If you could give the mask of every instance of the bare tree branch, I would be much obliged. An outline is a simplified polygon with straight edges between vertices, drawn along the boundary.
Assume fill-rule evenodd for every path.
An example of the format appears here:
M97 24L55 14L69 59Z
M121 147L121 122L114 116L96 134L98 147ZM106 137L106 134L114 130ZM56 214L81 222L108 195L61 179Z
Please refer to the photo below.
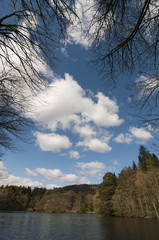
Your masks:
M131 89L136 89L133 93L134 105L138 115L140 116L145 124L150 124L158 126L159 88L159 50L158 46L159 42L159 2L155 0L94 0L94 5L91 6L94 11L88 34L91 34L92 50L95 54L95 58L92 62L98 69L108 85L112 84L115 85L118 80L117 76L120 73L129 72L131 75L134 71L138 71L142 77L139 81L134 82L131 86ZM128 79L128 86L130 83Z
M27 100L31 94L37 95L47 87L47 68L53 68L57 60L56 51L60 45L61 40L66 37L66 29L68 24L72 24L71 20L71 16L77 16L73 9L74 0L69 1L59 0L2 0L1 2L5 6L6 12L1 9L0 22L0 152L3 152L3 149L14 149L14 145L12 140L12 136L24 140L23 135L24 130L30 125L31 121L25 114ZM25 88L30 93L28 94L25 93Z

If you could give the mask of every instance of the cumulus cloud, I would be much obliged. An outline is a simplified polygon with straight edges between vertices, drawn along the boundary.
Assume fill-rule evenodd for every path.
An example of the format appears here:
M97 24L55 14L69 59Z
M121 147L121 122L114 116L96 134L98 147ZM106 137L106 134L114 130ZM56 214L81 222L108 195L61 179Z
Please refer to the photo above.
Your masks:
M37 187L45 187L48 189L52 189L60 187L61 186L51 183L46 183L45 185L41 182L37 181L33 181L29 178L24 178L17 176L12 175L14 174L9 174L6 168L3 164L3 162L0 162L0 186L3 185L5 186L8 185L23 186L28 187L28 186L32 188ZM34 170L30 170L29 168L25 168L27 174L34 177L35 176L41 175L45 177L45 183L47 179L48 181L52 180L60 182L63 184L77 184L81 182L83 180L79 180L79 177L74 174L65 174L60 171L62 170L56 169L37 168ZM88 183L88 179L87 178L87 182L85 178L85 183Z
M72 144L68 138L67 136L51 133L50 134L46 134L38 132L37 131L34 135L36 136L37 142L37 143L43 151L46 151L59 152L63 149L67 149L71 147L72 145Z
M78 177L74 174L66 174L62 173L59 169L50 169L40 168L36 168L36 172L42 175L47 179L49 180L54 179L57 181L59 181L63 183L76 184L78 183Z
M107 127L115 126L119 126L124 122L123 119L119 119L119 114L118 116L119 109L116 103L116 101L110 99L110 98L106 96L105 97L103 93L99 92L96 96L97 100L97 104L96 104L92 107L91 105L90 107L86 113L85 113L88 118L96 123L97 125Z
M148 141L153 138L152 134L148 131L143 128L130 127L129 130L133 136L137 139L139 143L144 143Z
M95 131L91 128L92 127L87 124L86 124L82 126L76 125L78 126L74 126L74 132L77 133L82 137L90 137L94 135L96 135L96 131Z
M149 132L151 131L149 131L144 128L130 127L129 129L129 133L124 133L126 134L121 133L116 137L113 139L118 143L124 143L129 144L133 142L134 141L135 141L139 144L143 144L152 139L153 137L151 133Z
M77 145L77 146L81 146L85 147L85 151L91 150L92 151L102 153L108 152L112 150L112 148L108 145L107 141L108 140L103 138L103 139L92 138L90 139L86 139L83 141L78 142Z
M4 163L0 162L0 185L4 185L4 186L8 185L23 186L27 187L29 186L33 188L36 187L43 187L43 184L41 182L37 181L33 181L29 178L23 178L16 176L13 175L8 173L6 167L2 164Z
M70 128L72 123L76 124L78 126L85 124L85 128L88 128L88 123L92 122L99 126L105 127L118 126L123 123L123 119L120 119L118 114L119 110L116 101L111 99L103 94L104 93L99 92L91 98L92 97L87 96L85 91L81 87L67 72L64 79L60 78L55 78L53 82L51 83L48 91L40 95L38 101L37 98L33 99L31 106L34 106L34 110L35 114L33 117L37 122L42 124L50 129L54 131L59 127L63 129ZM39 99L43 99L43 103Z
M105 164L101 162L95 161L93 162L77 162L76 164L76 168L77 166L80 170L79 173L87 176L88 175L95 176L93 177L102 176L103 174L103 172L106 168Z
M54 78L53 82L50 84L50 88L45 92L39 96L39 98L32 99L32 103L31 106L34 106L33 112L35 112L34 116L33 117L37 122L42 124L47 127L53 131L54 131L59 127L63 129L71 128L70 127L71 122L80 122L80 117L76 114L80 114L82 110L82 106L87 102L87 98L85 102L84 93L85 95L84 91L79 85L69 74L65 74L65 79L59 78ZM43 99L40 101L38 100Z
M70 158L72 158L79 159L80 157L80 155L78 151L70 151Z
M32 176L37 176L37 172L36 174L35 172L30 170L31 169L25 168L26 172L27 175Z
M125 134L121 133L116 137L115 136L114 141L118 143L125 143L130 144L133 140L132 135L128 133Z
M81 88L81 87L69 74L65 74L65 78L55 78L47 92L43 93L38 98L43 100L41 102L36 98L31 99L31 108L33 108L32 112L36 113L32 117L37 123L50 130L52 133L47 134L36 132L35 135L37 139L37 142L43 151L48 151L59 152L63 149L69 148L72 145L67 136L63 135L55 134L55 131L61 130L66 132L66 130L70 130L74 134L78 134L82 138L76 146L82 146L87 149L99 152L104 152L112 150L108 145L108 140L105 139L104 135L104 129L112 127L120 126L124 121L119 118L119 108L115 100L112 100L99 91L97 94L88 94L88 92Z

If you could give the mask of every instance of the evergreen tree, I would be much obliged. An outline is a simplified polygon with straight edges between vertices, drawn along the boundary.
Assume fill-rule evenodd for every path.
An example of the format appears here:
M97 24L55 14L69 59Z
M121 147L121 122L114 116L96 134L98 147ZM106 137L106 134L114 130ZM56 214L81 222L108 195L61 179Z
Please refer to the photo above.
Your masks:
M140 146L138 159L139 161L138 166L140 170L147 171L148 167L148 160L151 156L149 151L143 146Z
M134 171L135 170L137 169L137 166L134 160L132 166Z
M154 154L151 154L149 158L148 159L148 169L153 168L155 168L159 166L159 161L158 157Z
M113 194L114 195L117 184L117 178L114 173L108 172L104 175L103 180L103 181L99 186L99 198L101 199L101 203L100 208L101 213L108 215L113 215L112 198Z

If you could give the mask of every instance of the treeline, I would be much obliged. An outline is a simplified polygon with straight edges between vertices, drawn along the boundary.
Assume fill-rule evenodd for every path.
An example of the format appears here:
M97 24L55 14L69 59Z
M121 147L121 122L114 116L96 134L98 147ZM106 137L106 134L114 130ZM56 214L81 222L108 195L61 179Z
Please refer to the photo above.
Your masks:
M0 210L15 210L19 211L20 210L48 212L54 212L58 213L63 212L77 212L81 213L94 212L99 212L99 200L96 193L99 185L91 185L84 184L80 185L67 186L62 188L56 188L53 190L48 190L45 188L37 188L31 189L30 187L26 188L27 187L9 186L0 186Z
M68 186L61 188L56 188L53 190L48 190L44 188L37 188L31 189L30 187L4 186L0 186L0 210L22 210L48 212L57 212L55 213L66 212L91 213L100 213L113 216L134 217L152 217L159 218L159 159L155 154L151 154L144 146L140 146L138 159L138 163L133 162L132 165L124 168L117 177L114 173L108 172L104 175L102 184L96 185L89 185L85 184L79 185Z
M133 162L132 166L128 166L122 170L117 178L114 174L110 173L106 173L103 178L103 182L99 186L99 197L101 200L100 207L100 211L105 214L113 215L117 216L136 217L155 217L159 218L159 159L155 154L151 154L144 146L140 146L138 160L138 164Z
M28 208L34 208L35 203L38 201L45 195L51 194L53 192L52 190L48 190L44 188L37 188L31 189L30 187L26 187L9 185L6 186L1 186L0 189L0 210L25 210Z

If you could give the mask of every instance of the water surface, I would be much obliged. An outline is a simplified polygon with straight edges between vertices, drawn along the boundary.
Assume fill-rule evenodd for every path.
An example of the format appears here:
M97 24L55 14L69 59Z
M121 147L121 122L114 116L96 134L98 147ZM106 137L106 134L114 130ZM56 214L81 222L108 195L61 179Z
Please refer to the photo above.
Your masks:
M159 221L154 219L123 218L105 217L100 215L90 214L53 214L30 212L0 212L0 240L65 240L159 240Z

